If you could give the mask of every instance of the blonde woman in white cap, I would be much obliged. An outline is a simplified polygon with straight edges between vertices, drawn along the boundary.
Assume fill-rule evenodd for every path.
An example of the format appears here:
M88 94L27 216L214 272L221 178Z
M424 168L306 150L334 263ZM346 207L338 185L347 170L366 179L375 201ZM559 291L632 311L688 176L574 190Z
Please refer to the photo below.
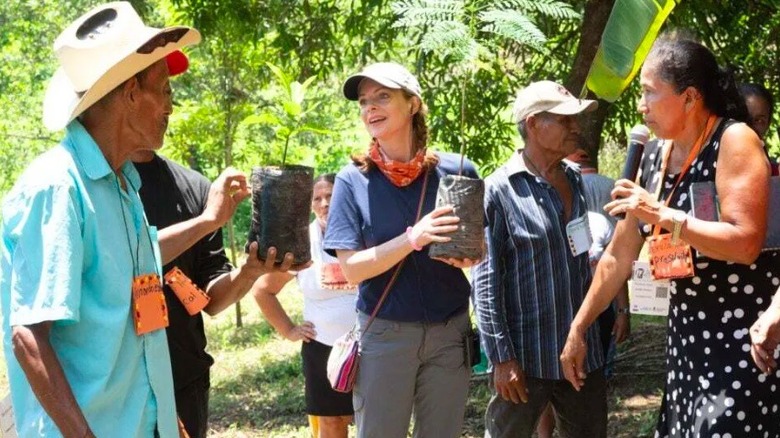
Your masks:
M442 175L458 173L459 156L447 153L435 153L427 149L426 111L418 81L407 69L395 63L377 63L350 77L343 86L345 96L359 104L361 119L372 139L367 153L353 156L353 163L341 170L336 178L324 245L327 252L337 255L347 280L359 285L358 318L363 335L360 348L361 360L353 397L358 437L406 437L413 412L415 437L460 437L471 368L464 360L470 286L461 268L473 264L471 260L435 260L428 257L426 246L433 241L448 241L447 233L455 230L458 222L450 207L435 208L436 189ZM464 173L471 177L478 177L474 168L467 160ZM377 317L369 322L374 311Z
M64 140L37 158L18 179L2 204L2 249L0 289L5 352L17 430L23 437L108 437L175 437L178 431L165 326L167 321L154 246L154 231L147 226L138 192L139 178L128 157L136 149L160 148L172 108L169 75L184 72L187 60L178 49L201 41L197 30L182 26L157 29L145 26L128 2L117 2L97 7L71 23L53 43L60 65L49 84L44 104L44 123L52 130L66 129Z

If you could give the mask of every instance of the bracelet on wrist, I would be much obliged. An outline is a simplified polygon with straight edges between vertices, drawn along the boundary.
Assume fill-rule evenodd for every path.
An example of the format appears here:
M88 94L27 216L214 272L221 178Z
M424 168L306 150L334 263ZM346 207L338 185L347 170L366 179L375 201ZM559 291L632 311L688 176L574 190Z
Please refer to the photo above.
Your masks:
M420 251L424 248L418 244L417 244L416 240L412 237L412 233L413 227L409 226L408 228L407 226L406 233L407 239L411 247L416 251Z
M617 308L617 314L619 315L623 314L630 315L630 308L628 307L621 307Z

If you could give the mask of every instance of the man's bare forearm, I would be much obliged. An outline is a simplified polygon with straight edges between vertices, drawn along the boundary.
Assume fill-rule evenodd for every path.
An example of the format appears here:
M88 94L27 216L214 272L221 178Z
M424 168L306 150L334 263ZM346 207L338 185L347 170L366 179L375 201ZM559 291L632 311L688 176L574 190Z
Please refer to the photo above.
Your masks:
M49 341L49 333L51 329L52 322L45 322L28 326L13 326L12 331L12 344L14 353L31 386L34 393L44 409L63 435L67 438L71 437L78 438L94 436L77 402L59 361Z
M163 266L170 263L177 257L189 249L196 243L219 228L219 225L201 216L200 216L166 227L158 231L158 237L162 261Z

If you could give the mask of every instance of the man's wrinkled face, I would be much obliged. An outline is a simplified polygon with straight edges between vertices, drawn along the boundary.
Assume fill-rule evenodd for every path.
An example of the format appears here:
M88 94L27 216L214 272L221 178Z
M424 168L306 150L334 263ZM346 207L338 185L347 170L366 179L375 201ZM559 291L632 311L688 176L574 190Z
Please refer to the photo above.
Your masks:
M169 118L172 112L172 91L169 80L168 68L165 60L161 60L151 66L148 71L138 77L139 83L139 89L136 96L138 100L136 107L137 111L134 118L134 129L148 149L158 149L162 146L165 133L167 129Z
M537 119L535 133L536 139L539 145L548 150L557 152L563 156L567 156L574 152L580 143L580 129L578 119L576 115L563 115L548 113L540 113L533 116Z

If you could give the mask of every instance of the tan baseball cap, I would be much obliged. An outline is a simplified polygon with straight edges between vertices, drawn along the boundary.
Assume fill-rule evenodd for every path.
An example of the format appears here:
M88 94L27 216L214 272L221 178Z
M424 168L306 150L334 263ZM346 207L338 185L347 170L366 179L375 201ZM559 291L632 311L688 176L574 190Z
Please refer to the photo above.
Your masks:
M573 96L564 86L552 81L539 81L530 84L519 92L516 98L513 111L515 123L525 120L528 116L544 112L563 115L572 115L595 110L599 104L596 100L580 99Z

